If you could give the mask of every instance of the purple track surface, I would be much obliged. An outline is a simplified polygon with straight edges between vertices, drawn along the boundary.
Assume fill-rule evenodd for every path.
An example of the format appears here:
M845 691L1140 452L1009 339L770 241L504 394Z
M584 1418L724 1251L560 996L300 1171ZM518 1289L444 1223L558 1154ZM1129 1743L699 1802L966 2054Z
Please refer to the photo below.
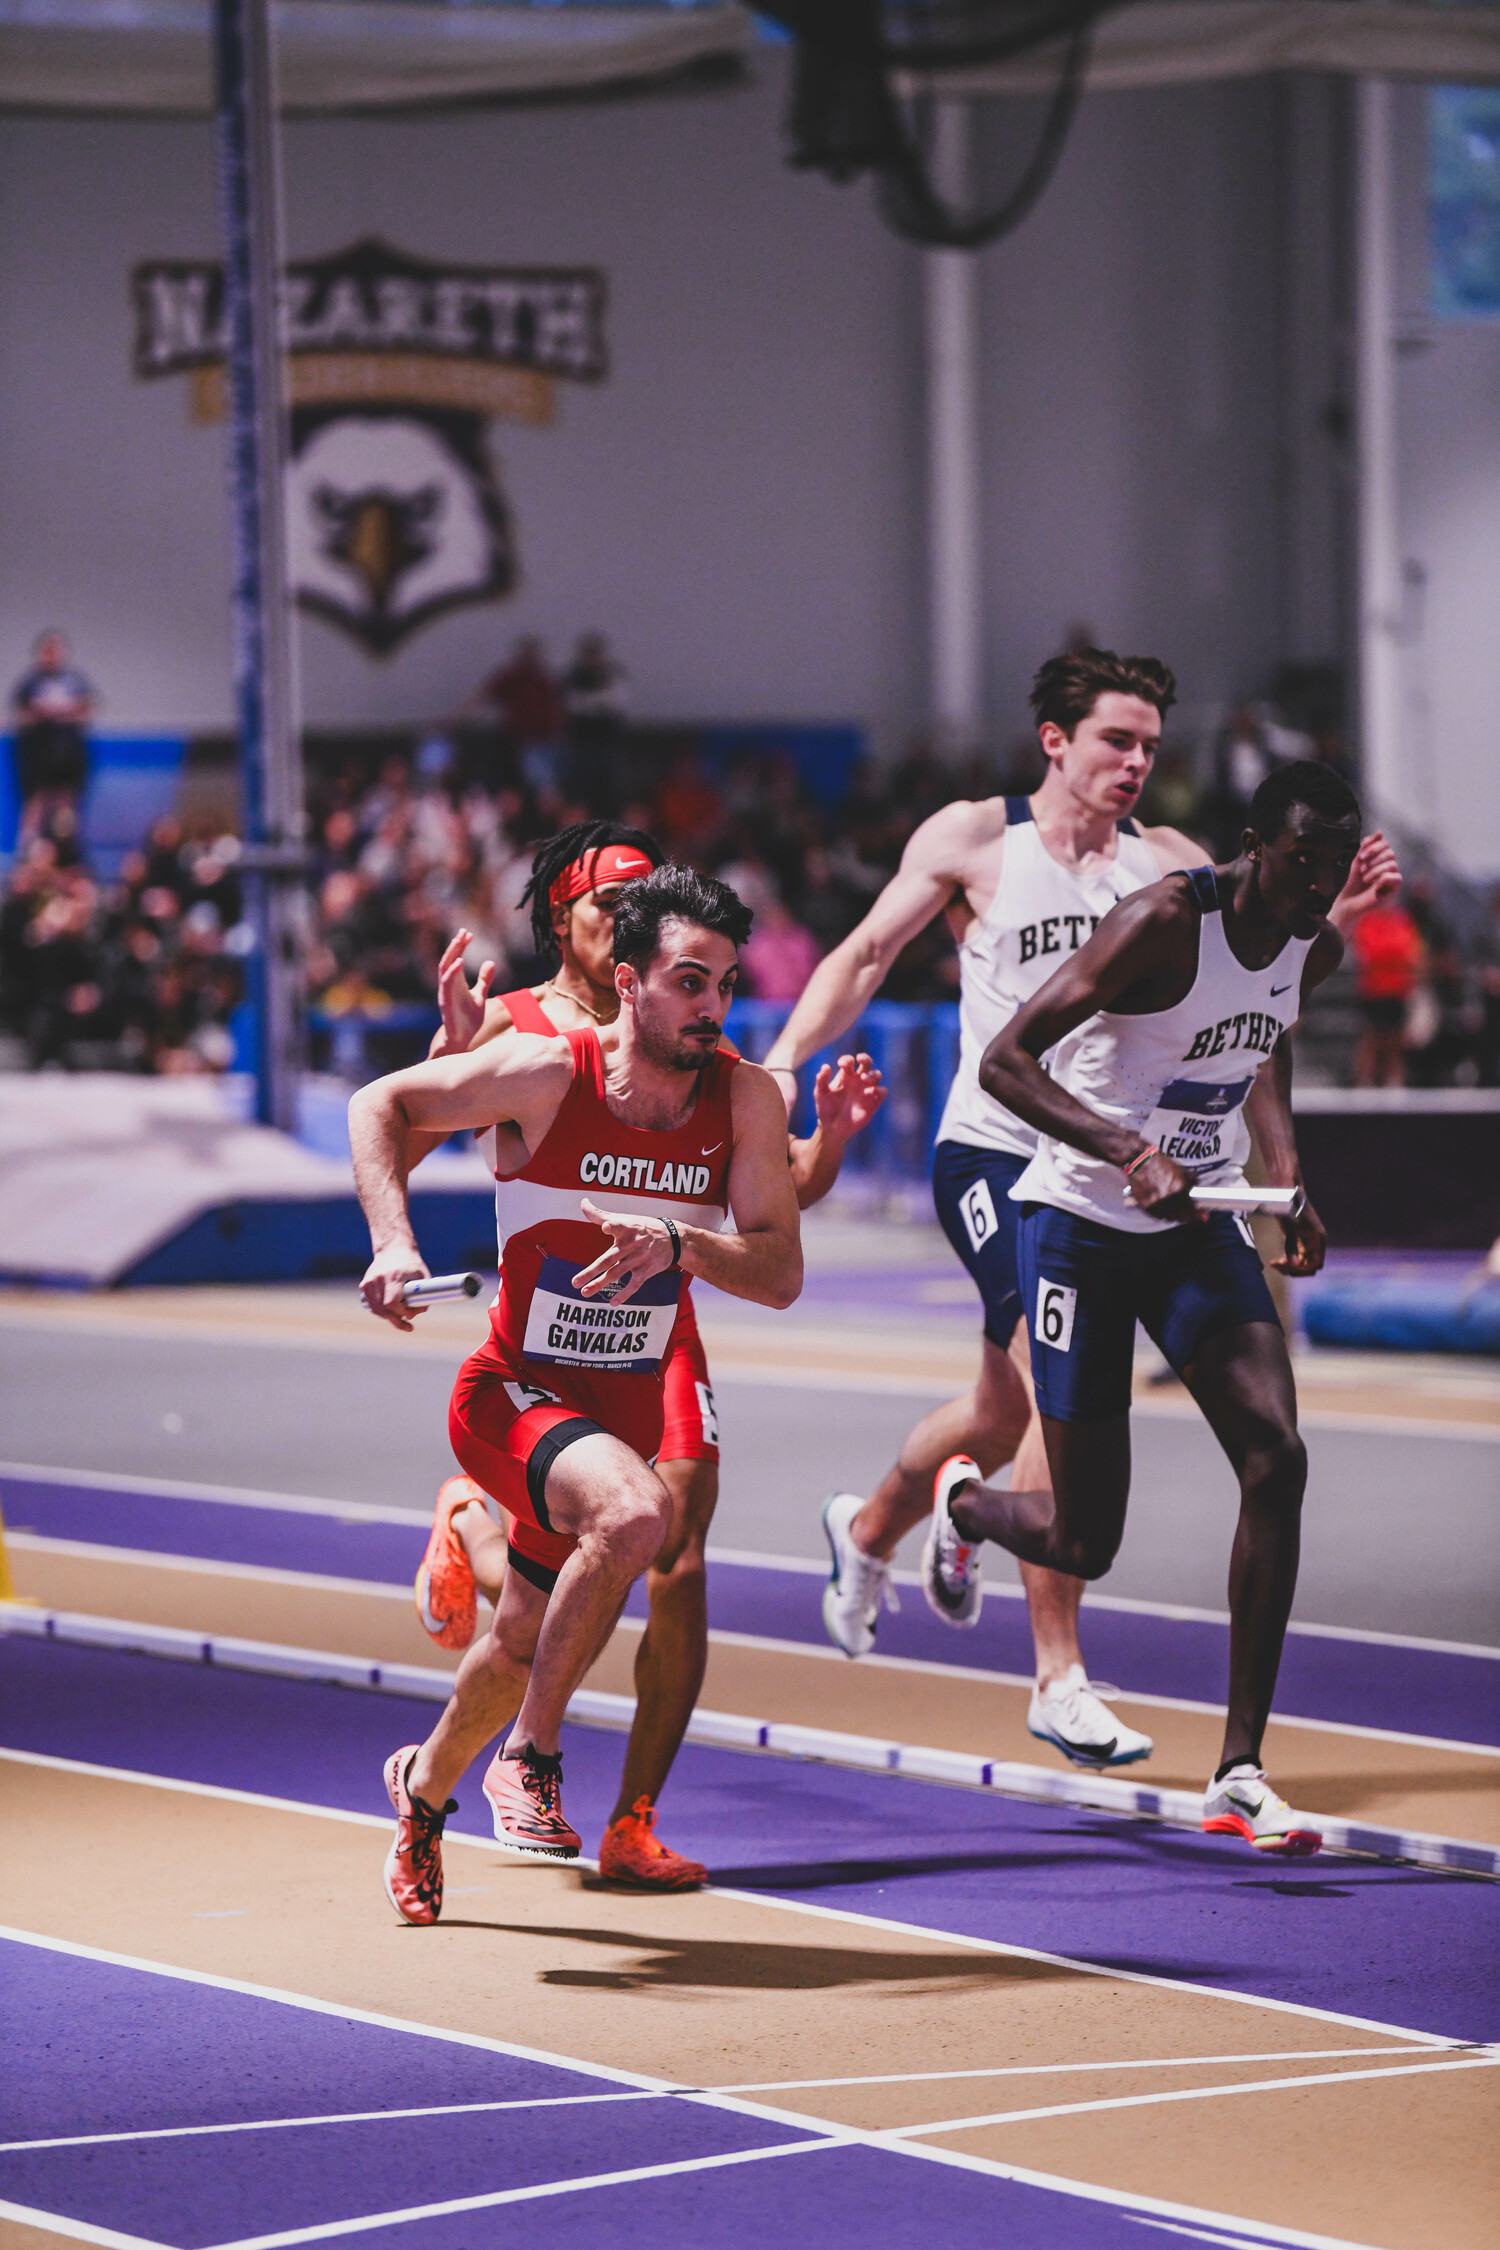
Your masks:
M707 1860L718 1883L1193 1983L1208 1984L1471 2041L1500 2033L1500 1886L1476 1878L1345 1859L1275 1869L1234 1840L825 1766L688 1745L679 1754L665 1808L669 1836ZM380 1768L391 1748L426 1735L434 1707L403 1699L46 1642L0 1640L0 1702L9 1746L376 1814L386 1811ZM565 1735L567 1806L589 1849L598 1841L618 1783L620 1737L573 1727ZM465 1783L455 1827L486 1835L476 1775ZM372 1838L370 1911L384 1913ZM671 1961L641 1973L671 1982Z
M411 1527L328 1516L184 1498L140 1487L117 1491L7 1477L3 1489L7 1523L48 1536L409 1586L423 1552L428 1525L414 1514ZM1500 1660L1305 1635L1293 1632L1286 1642L1276 1708L1290 1715L1486 1744L1500 1740ZM1221 1703L1227 1678L1228 1626L1090 1607L1088 1633L1098 1674L1134 1692ZM880 1648L886 1654L1029 1675L1033 1662L1025 1605L1017 1598L991 1597L976 1629L958 1638L928 1611L915 1589L903 1589L901 1613L881 1617ZM714 1627L827 1646L820 1613L822 1580L806 1572L719 1563L710 1565L710 1618ZM637 1587L626 1609L644 1616L645 1591Z
M577 2070L298 2008L291 2004L7 1941L0 1948L11 2025L3 2138L12 2140L475 2102L624 2094L628 2089ZM0 2196L18 2205L189 2249L286 2228L315 2226L532 2184L816 2139L799 2128L664 2096L529 2111L333 2124L83 2148L0 2151ZM849 2147L571 2195L533 2220L586 2249L689 2241L708 2250L760 2250L767 2239L804 2240L810 2210L826 2250L927 2250L934 2236L957 2247L1002 2241L1017 2250L1140 2250L1139 2220L1100 2202L935 2164L876 2149ZM479 2227L488 2239L525 2231L527 2218L465 2213L371 2230L360 2239L426 2250L471 2250Z

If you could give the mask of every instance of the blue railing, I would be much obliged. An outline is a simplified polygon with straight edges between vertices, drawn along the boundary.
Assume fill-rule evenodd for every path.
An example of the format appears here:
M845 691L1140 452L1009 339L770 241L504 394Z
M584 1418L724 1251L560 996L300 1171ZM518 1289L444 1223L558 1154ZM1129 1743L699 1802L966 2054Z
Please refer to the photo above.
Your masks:
M850 1169L902 1178L924 1178L928 1172L932 1144L959 1058L959 1011L956 1003L911 1003L876 1001L844 1037L809 1060L801 1071L799 1099L793 1122L797 1132L808 1133L813 1125L812 1085L818 1068L841 1052L867 1050L890 1088L887 1100L867 1130L850 1146L847 1162ZM791 1012L791 1003L746 998L734 1001L726 1028L729 1037L752 1059L762 1060Z

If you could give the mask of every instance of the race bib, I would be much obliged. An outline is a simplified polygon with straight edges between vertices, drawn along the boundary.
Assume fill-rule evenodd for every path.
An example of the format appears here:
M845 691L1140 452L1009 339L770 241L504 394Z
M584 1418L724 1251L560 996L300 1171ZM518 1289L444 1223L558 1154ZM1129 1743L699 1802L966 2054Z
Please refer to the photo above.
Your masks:
M627 1302L614 1303L605 1295L584 1299L575 1287L574 1274L581 1269L570 1261L550 1256L544 1260L530 1303L523 1347L525 1358L596 1372L656 1373L666 1352L677 1316L681 1275L673 1270L650 1278Z
M1250 1090L1253 1078L1225 1084L1212 1084L1182 1078L1165 1087L1143 1129L1148 1140L1187 1171L1208 1171L1229 1161L1238 1153L1236 1132L1240 1110Z

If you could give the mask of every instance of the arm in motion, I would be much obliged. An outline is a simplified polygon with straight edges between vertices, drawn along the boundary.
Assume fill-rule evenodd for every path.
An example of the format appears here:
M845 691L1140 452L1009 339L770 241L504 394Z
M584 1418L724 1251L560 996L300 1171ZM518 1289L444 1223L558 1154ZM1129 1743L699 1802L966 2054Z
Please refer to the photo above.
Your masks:
M772 1079L756 1065L741 1062L731 1084L734 1143L729 1170L729 1196L736 1231L722 1232L680 1224L681 1268L732 1295L783 1309L795 1301L803 1283L798 1209L787 1159L784 1105ZM585 1197L582 1212L610 1236L610 1247L575 1277L581 1294L591 1296L618 1285L615 1302L627 1300L646 1278L669 1269L673 1261L671 1238L663 1220L607 1212Z

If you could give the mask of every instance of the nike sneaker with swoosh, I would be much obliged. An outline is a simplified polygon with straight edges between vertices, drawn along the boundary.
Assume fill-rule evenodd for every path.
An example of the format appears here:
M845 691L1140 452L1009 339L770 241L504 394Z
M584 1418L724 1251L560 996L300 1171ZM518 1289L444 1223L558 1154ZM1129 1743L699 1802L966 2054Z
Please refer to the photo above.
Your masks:
M1027 1729L1035 1738L1051 1743L1073 1764L1096 1771L1137 1762L1150 1756L1154 1747L1153 1738L1129 1727L1108 1709L1105 1698L1118 1694L1119 1690L1090 1681L1083 1666L1075 1663L1063 1678L1045 1689L1039 1684L1033 1689L1027 1715Z
M1263 1770L1248 1760L1232 1768L1220 1781L1211 1781L1205 1793L1202 1827L1207 1832L1237 1833L1256 1849L1278 1856L1295 1857L1312 1856L1322 1848L1322 1833L1307 1815L1294 1811L1271 1787Z
M848 1492L831 1495L824 1505L822 1521L833 1565L822 1599L823 1622L830 1641L852 1659L866 1655L874 1647L881 1604L899 1611L899 1600L891 1580L891 1563L865 1553L854 1541L851 1523L864 1504L859 1495Z
M933 1516L919 1565L923 1591L930 1608L947 1624L963 1630L977 1625L984 1595L978 1544L965 1540L951 1517L951 1501L969 1482L982 1482L981 1472L972 1458L959 1454L945 1459L935 1475Z

